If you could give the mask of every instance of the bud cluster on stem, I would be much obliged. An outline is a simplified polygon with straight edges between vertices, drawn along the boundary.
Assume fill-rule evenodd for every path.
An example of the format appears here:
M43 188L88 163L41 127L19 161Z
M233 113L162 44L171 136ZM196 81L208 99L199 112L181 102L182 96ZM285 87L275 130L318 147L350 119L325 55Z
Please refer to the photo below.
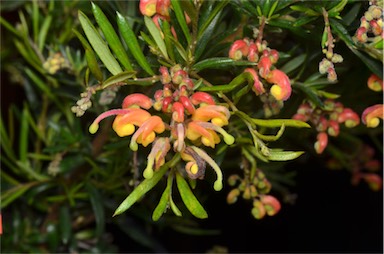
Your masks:
M324 101L324 108L320 108L315 106L310 103L305 103L301 104L296 113L292 118L298 120L306 122L310 122L316 129L318 133L317 137L317 141L314 146L315 149L318 154L322 153L326 147L328 143L328 135L335 137L339 135L340 131L340 124L344 123L347 128L351 128L357 126L360 122L359 115L349 108L345 108L342 103L329 99Z
M248 61L257 63L257 67L253 68L247 68L243 71L250 73L254 81L253 89L257 96L266 93L263 83L260 78L264 79L266 83L271 84L269 92L274 99L278 101L285 101L290 97L292 89L291 88L291 84L288 76L282 71L273 67L273 65L279 60L279 55L277 51L268 47L266 41L260 42L245 37L244 39L235 41L232 45L229 51L229 57L235 60L240 60L246 57Z

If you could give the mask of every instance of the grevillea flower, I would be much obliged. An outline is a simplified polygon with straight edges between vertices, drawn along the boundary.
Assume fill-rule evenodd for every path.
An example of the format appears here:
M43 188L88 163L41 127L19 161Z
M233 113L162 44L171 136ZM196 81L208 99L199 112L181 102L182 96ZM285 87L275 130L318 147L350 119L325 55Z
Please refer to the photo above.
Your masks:
M205 175L206 163L191 147L186 147L186 149L181 154L181 158L186 162L185 169L187 174L190 179L203 179Z
M345 123L345 126L349 128L355 127L356 126L360 123L360 119L358 115L352 109L348 108L344 108L342 112L339 114L338 119L337 119L339 123Z
M324 132L319 132L317 136L317 140L314 145L314 147L317 153L320 154L324 151L328 143L328 135Z
M268 75L266 79L268 82L273 84L275 84L271 87L270 92L275 99L278 100L283 100L283 101L287 100L290 96L292 91L290 81L288 77L283 71L276 69L271 71Z
M158 0L140 0L139 8L142 15L150 17L154 15L156 13L156 9L157 3Z
M130 146L131 150L136 151L137 151L138 147L138 143L140 143L145 147L147 146L155 140L156 135L155 133L161 134L160 133L164 132L165 128L164 122L162 120L159 116L152 116L146 120L139 128L134 134L131 139Z
M269 56L262 56L260 59L259 64L258 62L259 75L264 78L267 78L268 75L272 66L272 62Z
M220 142L220 138L217 134L216 132L220 133L223 137L224 138L224 142L230 145L234 143L234 137L229 134L222 128L221 127L211 123L207 122L192 121L188 123L187 128L186 137L191 140L194 141L200 138L202 143L206 146L209 146L213 148Z
M251 74L253 78L254 82L253 87L254 92L255 90L256 95L260 95L266 92L261 81L259 80L257 72L252 68L247 68L243 71L246 72L247 72Z
M232 45L229 51L229 57L232 59L236 60L240 60L243 56L247 56L248 54L249 47L247 43L243 40L236 40Z
M366 126L370 128L374 128L378 126L380 122L379 118L383 119L383 111L384 105L382 104L378 104L373 106L372 106L365 109L362 114L362 122L367 125Z
M260 200L256 199L253 202L253 207L251 211L252 215L257 219L262 219L266 214L266 209L262 202Z
M372 74L368 79L367 84L370 89L374 91L378 92L383 90L384 83L383 82L379 77L374 74Z
M171 1L169 0L157 0L156 7L156 12L161 15L167 17L169 17L169 12Z
M147 166L144 171L143 174L144 178L148 179L152 177L154 172L154 168L156 170L160 168L165 162L165 157L171 147L170 145L169 138L158 138L153 144L151 151L147 158Z
M205 105L207 106L202 106L198 108L192 116L192 120L197 121L201 121L206 122L210 121L215 125L216 125L220 127L228 124L228 120L230 116L229 110L225 107L224 106L212 105Z
M263 203L267 213L270 216L272 216L276 214L280 211L281 207L281 205L279 201L274 197L270 195L263 195L262 197L261 195L260 201Z

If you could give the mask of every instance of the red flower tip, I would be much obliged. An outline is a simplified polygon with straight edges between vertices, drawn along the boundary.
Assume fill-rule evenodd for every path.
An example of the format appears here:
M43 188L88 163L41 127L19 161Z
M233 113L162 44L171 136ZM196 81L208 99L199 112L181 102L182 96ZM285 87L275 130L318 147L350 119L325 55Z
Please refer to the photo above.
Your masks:
M328 143L328 135L324 132L319 132L317 136L317 142L315 142L314 147L317 153L320 154L324 151Z
M131 94L125 97L122 104L122 108L125 109L129 108L133 106L138 106L142 108L147 109L151 108L153 103L151 99L147 96L143 94L137 93L133 93L135 94Z
M378 92L383 90L383 86L384 86L383 80L380 79L377 75L373 74L368 78L367 84L370 89L374 91Z
M240 60L243 56L247 56L248 54L249 47L247 43L243 40L236 40L232 45L229 51L229 57L232 59L236 60Z

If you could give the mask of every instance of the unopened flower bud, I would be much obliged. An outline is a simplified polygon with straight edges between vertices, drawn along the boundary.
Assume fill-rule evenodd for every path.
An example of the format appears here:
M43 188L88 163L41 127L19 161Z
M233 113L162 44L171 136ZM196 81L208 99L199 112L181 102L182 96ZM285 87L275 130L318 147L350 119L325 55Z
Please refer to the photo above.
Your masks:
M236 202L240 193L239 189L235 188L237 189L233 189L228 193L227 198L227 202L228 204L232 204Z
M319 132L317 136L317 140L314 145L314 147L317 153L320 154L324 151L328 143L328 135L324 132Z

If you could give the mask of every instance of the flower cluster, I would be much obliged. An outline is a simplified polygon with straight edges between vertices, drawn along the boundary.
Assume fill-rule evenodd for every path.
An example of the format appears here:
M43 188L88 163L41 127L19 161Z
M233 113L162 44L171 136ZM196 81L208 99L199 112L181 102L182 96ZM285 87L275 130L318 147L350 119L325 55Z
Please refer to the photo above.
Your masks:
M165 163L167 153L173 148L174 152L180 153L182 159L186 162L185 169L187 175L192 179L204 177L206 162L216 171L218 178L214 185L215 190L220 190L222 186L222 174L220 169L214 161L200 146L215 147L221 140L219 133L223 138L228 145L234 144L234 137L227 133L222 127L229 124L230 112L226 107L217 104L210 94L203 92L195 92L193 80L189 78L188 74L179 64L169 69L160 66L162 89L157 90L152 99L146 95L138 93L128 95L124 100L120 109L113 109L103 113L95 119L89 129L92 134L98 130L99 122L106 117L116 115L112 127L119 137L131 136L130 149L137 152L139 143L145 147L153 143L143 175L146 178L151 178L155 170ZM167 130L169 131L169 137L156 137ZM153 114L148 111L152 109L158 113Z
M332 34L331 27L329 21L328 13L324 8L323 13L323 15L325 26L323 34L322 45L322 51L325 56L319 64L319 70L320 74L324 74L327 73L327 79L330 81L337 81L337 74L334 65L335 63L339 63L343 62L343 58L340 54L334 53L335 41Z
M69 66L69 64L67 61L63 56L61 53L50 53L49 57L47 59L43 64L43 68L48 71L49 74L54 74L61 69L70 67Z
M270 195L266 195L271 191L271 184L266 178L264 174L261 170L257 169L254 177L247 176L243 179L238 175L232 175L228 178L228 182L230 186L237 186L229 192L227 196L227 203L232 204L236 202L238 197L242 194L242 198L246 200L253 199L253 207L251 211L253 216L257 219L262 219L266 214L272 216L278 213L281 207L280 202L274 197Z
M288 76L282 71L272 66L279 60L279 55L276 50L268 48L266 42L253 41L252 39L244 38L245 39L235 41L232 45L229 51L229 57L235 60L239 60L246 57L248 61L257 63L257 68L248 68L244 70L252 75L254 82L253 89L257 96L266 93L265 87L259 77L263 78L267 83L271 84L269 92L276 101L285 101L291 96L291 85Z
M362 121L366 126L370 128L374 128L378 126L380 122L379 118L383 119L384 104L376 104L365 109L362 114ZM383 90L383 82L380 78L373 74L368 78L367 84L370 89L374 91L379 92Z
M361 43L374 42L381 39L383 36L383 18L382 20L383 11L382 7L378 5L372 4L368 9L364 14L364 15L360 20L360 25L358 29L356 31L354 38L355 40Z
M359 115L349 108L345 108L342 103L329 99L324 102L324 109L316 107L310 103L303 103L298 109L297 113L293 117L293 119L300 120L306 122L311 122L315 127L318 133L317 136L317 141L314 146L315 149L318 154L322 153L326 147L328 143L328 135L335 137L339 135L340 129L340 124L344 123L346 127L350 128L354 127L360 123Z
M352 173L352 184L357 185L362 181L366 182L371 189L378 192L382 187L382 177L378 173L381 168L381 162L377 159L374 158L375 150L371 147L365 144L360 146L353 157L348 160ZM327 163L329 168L334 169L339 169L343 167L339 161L332 157Z

